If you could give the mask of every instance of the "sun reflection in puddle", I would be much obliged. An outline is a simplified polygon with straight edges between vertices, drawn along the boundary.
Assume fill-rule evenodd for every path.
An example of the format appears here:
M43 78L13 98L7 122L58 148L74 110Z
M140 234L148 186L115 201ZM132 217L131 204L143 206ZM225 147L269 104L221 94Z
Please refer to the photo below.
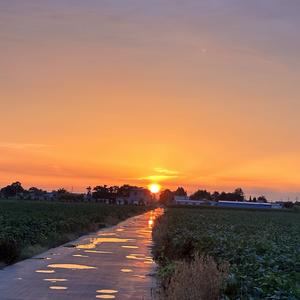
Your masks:
M119 292L117 290L103 289L102 290L98 290L95 292L99 293L108 294L114 294Z
M98 236L115 236L118 234L114 233L108 233L110 232L106 233L99 233Z
M115 294L119 292L117 290L101 289L103 290L98 290L95 292L100 293L100 295L96 295L96 298L105 299L113 299L116 297L112 294Z
M120 228L115 231L119 232L122 232L126 229Z
M124 245L123 244L122 248L133 249L137 249L140 247L136 246Z
M45 281L53 283L60 282L64 282L69 281L67 279L57 278L48 278L46 279L42 279Z
M76 257L88 258L90 256L79 254L75 254L71 256Z
M96 248L97 245L103 243L127 243L135 240L133 239L115 238L108 237L105 237L101 238L92 238L88 244L81 244L76 246L77 249L92 249Z
M134 271L130 269L129 269L121 269L121 272L125 273L129 273Z
M144 260L145 260L145 255L141 254L129 254L131 255L127 255L126 258L129 259Z
M140 278L140 279L144 279L147 277L144 275L133 275L133 277Z
M85 250L84 252L88 253L92 253L105 254L111 254L114 252L107 251L93 250Z
M49 289L56 290L65 290L69 288L62 286L61 286L50 286Z
M50 268L54 268L67 269L77 270L81 270L96 269L96 267L84 265L74 264L52 264L47 266Z
M48 274L55 273L55 271L53 270L37 270L34 272L39 273L47 273Z

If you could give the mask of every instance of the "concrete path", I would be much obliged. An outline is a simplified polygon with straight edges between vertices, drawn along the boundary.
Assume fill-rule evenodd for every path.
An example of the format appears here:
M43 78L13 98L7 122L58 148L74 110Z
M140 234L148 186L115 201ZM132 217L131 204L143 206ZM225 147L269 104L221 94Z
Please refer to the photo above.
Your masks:
M25 260L0 271L0 300L41 300L46 299L65 300L106 299L138 299L151 299L151 293L156 281L151 275L154 271L155 266L151 257L151 228L154 218L162 212L160 209L126 220L118 225L78 239L65 245L52 249L31 259Z

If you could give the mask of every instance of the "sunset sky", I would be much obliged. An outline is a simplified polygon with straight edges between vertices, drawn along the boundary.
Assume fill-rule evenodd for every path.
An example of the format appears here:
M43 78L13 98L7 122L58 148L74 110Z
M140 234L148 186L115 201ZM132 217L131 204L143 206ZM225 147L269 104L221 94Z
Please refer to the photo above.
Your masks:
M300 195L300 0L171 0L0 0L0 187L19 179L27 188L33 185L49 189L61 187L82 191L88 185L129 183L144 186L152 182L158 182L164 187L174 188L181 184L191 192L199 188L228 191L240 186L250 195L263 194L277 200Z

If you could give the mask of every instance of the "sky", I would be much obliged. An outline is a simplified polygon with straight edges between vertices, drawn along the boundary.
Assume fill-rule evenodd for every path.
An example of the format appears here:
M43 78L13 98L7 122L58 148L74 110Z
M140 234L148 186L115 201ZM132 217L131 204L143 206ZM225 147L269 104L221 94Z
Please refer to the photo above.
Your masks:
M241 186L248 196L264 194L272 200L295 199L300 193L300 137L299 133L300 92L299 88L300 68L300 0L147 0L0 0L0 187L18 179L25 187L38 186L49 190L60 187L82 191L89 185L129 183L144 186L152 182L158 182L165 188L185 187L190 192L201 189L230 191Z

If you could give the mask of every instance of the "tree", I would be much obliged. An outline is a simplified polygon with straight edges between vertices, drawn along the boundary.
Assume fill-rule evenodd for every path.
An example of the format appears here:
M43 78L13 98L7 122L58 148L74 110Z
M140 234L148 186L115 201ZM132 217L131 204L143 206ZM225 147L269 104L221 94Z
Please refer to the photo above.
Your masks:
M260 196L257 198L257 202L263 203L267 203L267 200L265 196Z
M241 188L237 188L237 190L236 188L233 194L235 195L233 195L236 200L233 201L244 201L245 197L243 190Z
M220 197L220 193L216 191L211 195L212 200L215 201L219 201Z
M1 195L5 198L15 197L19 194L23 193L25 191L20 182L17 181L17 182L12 183L12 184L5 187L1 189Z
M168 205L174 202L174 192L170 191L172 190L166 189L161 192L159 197L159 201L161 204Z
M98 199L108 199L109 190L108 189L107 185L102 185L104 186L97 186L93 188L93 194L92 192L93 198Z
M212 196L208 191L204 190L199 190L197 191L193 194L190 196L191 201L192 200L211 200L212 198Z
M174 194L175 196L179 196L186 197L187 196L187 192L185 191L183 187L178 187Z

